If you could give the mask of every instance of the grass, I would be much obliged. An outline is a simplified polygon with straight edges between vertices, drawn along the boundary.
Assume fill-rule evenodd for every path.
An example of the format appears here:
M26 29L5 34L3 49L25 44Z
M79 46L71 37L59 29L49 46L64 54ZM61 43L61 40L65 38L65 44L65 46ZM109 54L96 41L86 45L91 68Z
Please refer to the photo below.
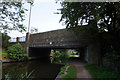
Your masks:
M63 67L62 67L59 73L59 74L63 75L65 70L67 66L70 66L67 64Z
M69 55L69 57L75 57L75 55Z
M74 66L70 65L66 64L68 65L65 65L65 66L61 68L61 70L60 74L61 74L63 79L66 80L74 80L76 77L76 68ZM69 66L69 67L66 72L68 73L66 74L64 74L64 72L67 66Z
M20 79L18 80L33 80L31 78L33 77L31 76L34 71L35 70L31 71L30 73L26 72L25 74L20 74L19 77ZM7 73L5 76L5 80L8 80L9 79L9 75Z
M107 67L100 66L94 65L86 65L85 68L88 69L88 70L91 74L93 78L98 78L96 79L101 78L101 79L106 78L110 78L108 79L117 78L114 80L120 80L120 74L119 73L114 71L114 70Z

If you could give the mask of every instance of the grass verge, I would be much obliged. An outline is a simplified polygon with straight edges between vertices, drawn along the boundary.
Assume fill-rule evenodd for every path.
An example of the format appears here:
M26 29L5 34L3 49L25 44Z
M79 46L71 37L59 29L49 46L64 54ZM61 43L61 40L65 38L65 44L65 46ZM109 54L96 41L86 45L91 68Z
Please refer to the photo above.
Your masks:
M76 77L76 68L74 66L70 65L66 64L68 65L65 65L65 66L61 68L61 72L60 73L63 79L64 80L74 80ZM70 67L66 70L66 67L68 66ZM64 74L65 71L65 69L67 74Z
M91 73L92 77L96 79L97 80L99 77L100 80L104 78L108 78L111 79L115 78L115 80L120 80L120 74L119 73L114 71L114 70L107 67L100 66L94 65L86 65L85 68Z

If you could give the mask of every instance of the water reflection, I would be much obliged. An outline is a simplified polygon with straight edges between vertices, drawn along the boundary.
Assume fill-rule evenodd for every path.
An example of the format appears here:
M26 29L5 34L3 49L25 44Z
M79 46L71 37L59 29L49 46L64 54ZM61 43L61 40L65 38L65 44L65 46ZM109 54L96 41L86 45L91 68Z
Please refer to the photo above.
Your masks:
M4 77L11 78L20 78L24 76L25 76L25 79L29 74L29 78L50 78L54 80L54 79L57 75L59 73L60 69L63 65L58 64L54 64L46 62L44 62L40 60L35 60L37 61L30 61L26 63L27 62L17 63L7 63L3 64L3 71L2 78L6 78Z

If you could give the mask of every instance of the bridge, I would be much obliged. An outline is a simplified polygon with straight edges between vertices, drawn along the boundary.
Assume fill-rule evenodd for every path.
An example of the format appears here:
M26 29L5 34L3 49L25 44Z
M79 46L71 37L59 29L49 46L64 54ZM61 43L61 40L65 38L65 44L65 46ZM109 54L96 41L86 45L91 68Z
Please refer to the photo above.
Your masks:
M27 33L26 37L26 41L25 42L21 42L21 46L22 44L25 49L26 49L28 54L29 54L29 57L34 57L49 56L51 49L76 49L80 50L81 54L81 58L84 59L89 58L85 61L88 61L88 63L93 64L98 64L99 60L100 52L100 47L99 40L97 38L93 38L93 36L87 33L83 32L79 32L79 34L75 34L73 31L69 31L65 29L60 29L62 30L57 30L51 31L40 33L33 34Z

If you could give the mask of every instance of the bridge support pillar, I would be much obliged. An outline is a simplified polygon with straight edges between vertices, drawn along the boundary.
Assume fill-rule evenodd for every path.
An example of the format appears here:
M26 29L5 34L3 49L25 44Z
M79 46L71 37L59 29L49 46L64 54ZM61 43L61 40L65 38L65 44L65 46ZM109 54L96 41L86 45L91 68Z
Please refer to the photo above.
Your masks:
M98 43L92 43L94 44L90 44L87 48L88 54L88 64L99 64L100 58L100 53L101 55L100 48L100 44Z

